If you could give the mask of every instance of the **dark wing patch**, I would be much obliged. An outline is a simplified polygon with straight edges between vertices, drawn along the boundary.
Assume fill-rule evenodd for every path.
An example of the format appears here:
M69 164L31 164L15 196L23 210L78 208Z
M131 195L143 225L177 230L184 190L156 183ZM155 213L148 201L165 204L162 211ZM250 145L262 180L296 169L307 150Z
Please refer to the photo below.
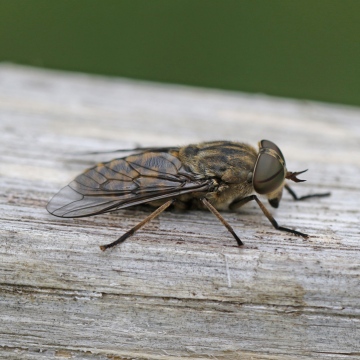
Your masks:
M66 218L81 217L88 216L119 209L160 199L175 197L182 194L198 191L208 191L212 185L212 179L199 179L192 173L186 171L178 158L166 152L146 152L139 154L113 160L109 162L100 164L86 171L57 193L50 201L47 206L47 210L53 215Z

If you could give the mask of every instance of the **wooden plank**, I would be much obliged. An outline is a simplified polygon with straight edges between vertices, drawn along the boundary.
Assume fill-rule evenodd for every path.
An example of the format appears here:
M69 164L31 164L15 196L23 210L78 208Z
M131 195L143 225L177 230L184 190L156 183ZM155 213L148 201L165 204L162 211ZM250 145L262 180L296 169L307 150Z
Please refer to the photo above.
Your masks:
M360 355L360 284L359 167L360 109L335 105L279 99L264 96L66 73L2 64L0 68L0 233L0 358L14 359L71 358L88 359L121 358L152 359L358 359ZM311 169L303 176L309 181L292 186L300 194L331 191L331 197L296 203L285 194L279 209L272 212L280 224L311 234L307 240L279 232L272 228L256 204L248 204L237 213L222 213L246 245L240 249L226 230L209 212L194 211L181 213L169 211L155 219L122 245L102 253L98 246L113 240L150 214L146 208L127 209L114 213L73 220L54 218L46 212L45 205L52 195L79 173L98 161L109 160L115 154L84 155L83 152L111 150L128 147L179 145L207 140L222 139L245 141L254 145L264 137L280 145L290 170Z

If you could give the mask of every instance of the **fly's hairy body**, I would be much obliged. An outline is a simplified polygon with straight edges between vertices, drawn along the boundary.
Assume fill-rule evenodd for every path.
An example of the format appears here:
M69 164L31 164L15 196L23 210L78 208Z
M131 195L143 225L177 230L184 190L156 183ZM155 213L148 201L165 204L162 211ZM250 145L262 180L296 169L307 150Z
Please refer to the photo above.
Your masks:
M216 185L214 191L209 191L205 196L217 210L229 210L229 205L235 201L253 192L252 179L252 173L257 157L257 151L252 147L245 144L233 142L218 141L214 142L201 143L197 145L191 145L181 148L178 155L181 162L187 166L191 172L202 178L209 178L213 180ZM200 197L201 193L196 195Z

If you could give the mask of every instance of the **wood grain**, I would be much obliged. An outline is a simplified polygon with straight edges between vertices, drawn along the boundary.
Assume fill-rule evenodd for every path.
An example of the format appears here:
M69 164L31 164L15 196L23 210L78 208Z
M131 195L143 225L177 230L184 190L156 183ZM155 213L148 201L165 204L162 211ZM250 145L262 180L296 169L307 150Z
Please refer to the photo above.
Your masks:
M37 359L60 358L91 359L360 359L360 219L359 204L360 182L360 109L342 106L172 85L167 85L44 70L0 64L0 359ZM73 220L55 218L46 212L45 205L52 195L83 170L97 162L120 156L112 153L89 155L83 153L141 146L179 145L208 140L223 139L249 142L254 145L263 138L274 141L283 150L289 171L310 170L304 175L308 182L292 186L298 194L332 191L331 197L294 203L286 193L278 210L272 212L278 223L311 234L307 240L279 232L272 228L256 204L248 204L237 213L222 213L246 245L240 249L226 229L208 212L165 212L120 246L105 252L99 251L99 245L112 241L149 214L146 208L127 209L114 213Z

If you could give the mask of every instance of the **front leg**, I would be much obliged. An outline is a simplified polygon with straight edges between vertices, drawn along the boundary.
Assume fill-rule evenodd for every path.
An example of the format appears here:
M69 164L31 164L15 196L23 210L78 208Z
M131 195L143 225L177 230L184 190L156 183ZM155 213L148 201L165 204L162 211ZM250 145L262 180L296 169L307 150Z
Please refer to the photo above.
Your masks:
M331 195L331 193L329 192L326 193L312 194L299 197L296 194L291 188L289 185L285 184L284 186L287 191L288 191L295 201L301 201L309 198L318 197L326 197Z
M282 231L288 232L298 236L303 236L301 237L307 238L308 236L307 234L296 231L285 227L279 226L277 222L271 214L262 203L258 198L256 195L251 195L237 201L235 201L229 206L230 210L235 210L242 206L248 202L254 200L255 200L264 214L268 219L275 229Z

